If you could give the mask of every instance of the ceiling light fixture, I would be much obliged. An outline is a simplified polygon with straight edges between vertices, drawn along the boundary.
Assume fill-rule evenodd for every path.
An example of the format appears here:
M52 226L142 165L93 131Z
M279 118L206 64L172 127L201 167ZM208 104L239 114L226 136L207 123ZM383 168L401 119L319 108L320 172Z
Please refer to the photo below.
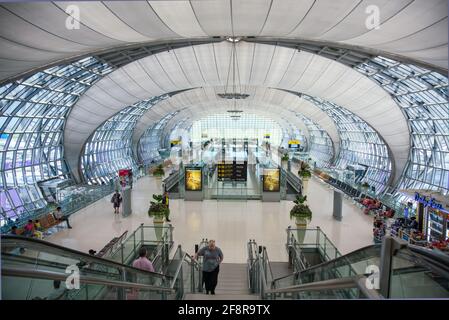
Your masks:
M242 93L242 86L240 80L240 76L238 63L238 59L236 49L236 43L240 41L242 37L235 37L234 35L226 38L231 44L231 53L229 61L227 77L226 78L226 84L224 89L224 93L217 93L217 96L223 99L233 100L233 109L237 110L237 104L236 100L240 100L248 98L251 95Z
M231 37L227 37L226 40L232 43L236 43L240 41L241 39L241 37L239 37L229 36Z

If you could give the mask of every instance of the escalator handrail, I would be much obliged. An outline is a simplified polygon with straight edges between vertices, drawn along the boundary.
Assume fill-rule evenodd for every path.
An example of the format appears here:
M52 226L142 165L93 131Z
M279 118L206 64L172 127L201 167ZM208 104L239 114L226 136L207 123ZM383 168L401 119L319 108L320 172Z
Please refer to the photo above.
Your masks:
M303 284L286 287L279 289L274 289L266 290L264 294L289 293L293 293L305 291L317 291L334 290L348 288L358 288L367 298L374 299L384 299L376 290L372 289L367 289L365 285L367 278L359 275L359 276L350 277L327 280Z
M329 265L334 263L338 260L342 260L347 259L348 255L352 255L365 250L375 248L373 247L380 246L381 245L375 244L373 245L366 246L351 252L345 255L339 257L313 266L307 269L295 272L289 275L284 276L277 278L273 280L273 283L285 278L290 277L293 275L297 275L298 274L303 273Z
M65 281L69 275L66 274L48 271L20 268L2 268L2 276L17 277L21 277L37 279L56 280ZM170 288L137 283L130 282L124 281L112 280L100 279L92 277L87 277L80 275L79 281L83 284L90 284L111 286L138 289L145 289L154 291L173 292L174 290Z
M431 249L418 246L410 244L407 245L408 249L414 254L420 256L420 257L425 259L426 261L434 263L441 267L441 266L444 267L447 272L449 272L449 255L445 254L442 252L436 251Z
M136 273L142 274L158 278L166 279L170 280L170 277L159 273L146 271L141 269L135 268L129 265L122 264L111 260L95 256L66 247L60 246L56 244L41 240L33 238L29 238L21 236L13 235L1 235L2 247L8 240L21 242L26 243L32 243L39 247L39 245L62 252L72 254L77 258L82 258L84 262L90 263L94 263L106 265L115 268L124 268L132 271Z
M198 270L201 270L202 268L201 264L196 260L189 254L186 251L185 253L185 257L187 257L191 260L187 262L191 264L192 264L198 268Z

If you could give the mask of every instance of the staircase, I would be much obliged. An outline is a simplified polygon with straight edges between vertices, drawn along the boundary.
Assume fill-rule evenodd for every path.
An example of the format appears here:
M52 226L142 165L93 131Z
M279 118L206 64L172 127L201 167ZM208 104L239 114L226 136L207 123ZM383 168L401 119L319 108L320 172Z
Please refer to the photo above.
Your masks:
M248 286L247 268L247 264L225 263L220 264L220 271L218 277L218 283L215 291L215 295L206 295L205 292L193 294L189 293L185 295L185 300L259 300L258 296L250 293Z

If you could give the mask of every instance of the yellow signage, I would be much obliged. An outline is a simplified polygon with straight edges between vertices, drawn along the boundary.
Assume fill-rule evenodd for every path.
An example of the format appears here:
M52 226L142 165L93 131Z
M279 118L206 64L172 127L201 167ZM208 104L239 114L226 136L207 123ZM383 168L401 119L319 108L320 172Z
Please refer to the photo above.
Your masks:
M288 144L295 144L299 145L300 143L300 141L298 140L290 140L289 139Z
M190 191L201 191L202 189L202 171L199 167L199 169L190 168L186 168L185 171L185 190Z
M266 192L279 192L280 190L280 174L279 169L264 169L263 172L263 191Z
M171 140L171 144L174 145L180 144L181 142L181 140Z

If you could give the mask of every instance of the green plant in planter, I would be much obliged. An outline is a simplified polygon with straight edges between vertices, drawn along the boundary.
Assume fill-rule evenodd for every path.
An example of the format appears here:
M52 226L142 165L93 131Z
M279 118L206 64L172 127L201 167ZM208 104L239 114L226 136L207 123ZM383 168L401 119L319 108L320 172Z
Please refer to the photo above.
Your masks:
M164 169L162 164L161 164L157 166L153 173L154 176L163 176L165 173Z
M288 154L284 154L281 158L281 161L288 161L289 159L289 155Z
M162 203L163 195L161 195L153 194L153 199L156 201L150 201L150 207L148 211L148 216L151 217L158 219L162 219L167 216L168 216L169 210L169 209L166 205Z
M295 206L291 209L290 214L290 218L295 218L303 220L308 220L310 221L312 217L312 213L309 207L305 203L307 199L307 196L296 195L296 200L294 200Z
M310 178L311 176L311 172L310 167L307 163L302 161L299 169L298 174L301 178Z
M370 187L368 183L367 182L363 182L361 186L362 188L367 189Z

